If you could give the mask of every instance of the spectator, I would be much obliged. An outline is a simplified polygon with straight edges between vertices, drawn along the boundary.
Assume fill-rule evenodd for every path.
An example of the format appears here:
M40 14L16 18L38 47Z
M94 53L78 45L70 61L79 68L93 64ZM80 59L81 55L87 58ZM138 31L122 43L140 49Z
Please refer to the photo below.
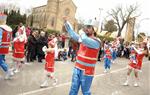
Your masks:
M62 51L62 57L64 61L67 60L67 49L64 49L63 53Z
M43 51L42 50L43 47L46 46L47 46L48 40L45 35L45 32L41 31L39 39L37 41L37 50L38 62L42 62L42 59L44 59L45 55Z
M66 47L65 46L66 37L65 34L62 34L61 38L62 36L62 48Z
M36 45L37 41L35 37L36 37L36 33L34 30L32 33L31 31L31 35L28 37L27 48L27 57L26 55L27 59L27 62L33 62L34 60L35 55L36 51Z

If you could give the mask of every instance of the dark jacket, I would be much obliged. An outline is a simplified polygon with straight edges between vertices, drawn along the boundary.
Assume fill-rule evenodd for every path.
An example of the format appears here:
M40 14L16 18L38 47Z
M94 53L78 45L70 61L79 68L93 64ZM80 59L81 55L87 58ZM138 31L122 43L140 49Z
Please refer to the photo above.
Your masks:
M27 50L30 51L31 51L35 50L37 41L35 37L32 35L31 34L28 38L27 46Z
M43 53L42 49L45 45L46 47L48 43L48 41L47 37L43 37L41 35L37 41L37 54L38 54L44 55L44 51Z

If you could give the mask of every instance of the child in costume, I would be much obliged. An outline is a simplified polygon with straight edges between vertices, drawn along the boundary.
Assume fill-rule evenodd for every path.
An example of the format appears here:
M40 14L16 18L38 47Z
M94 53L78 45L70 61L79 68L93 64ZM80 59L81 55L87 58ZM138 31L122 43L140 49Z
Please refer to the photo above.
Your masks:
M134 45L132 42L130 49L130 59L131 63L137 64L135 63L137 63L136 60L136 52L133 47Z
M50 79L54 80L53 86L54 85L58 84L57 83L57 80L54 76L54 64L55 54L55 50L56 38L54 38L54 39L48 42L48 48L45 46L43 47L43 51L46 53L45 58L46 63L45 66L46 73L45 80L41 85L40 87L42 88L47 87L48 87L48 80Z
M137 49L135 46L132 47L136 53L136 57L132 58L133 61L130 61L128 68L127 77L127 79L123 85L125 86L129 85L129 78L132 71L134 71L135 79L134 85L135 87L139 86L139 77L138 72L141 70L142 66L142 62L145 55L147 55L147 51L148 51L147 47L145 43L140 43L140 45ZM134 63L134 58L136 58L136 60Z
M25 47L24 49L27 38L26 36L25 27L24 26L20 26L17 32L16 31L16 36L13 41L14 45L13 56L12 54L13 58L13 59L15 63L14 69L13 67L15 73L21 72L20 71L20 70L22 66L22 62L26 59L24 58L25 56L24 52L25 54L24 50L25 52Z
M62 57L64 61L67 60L67 50L65 48L64 51L62 53Z
M105 45L104 56L104 62L105 72L104 70L105 73L109 71L107 70L110 70L111 62L112 57L112 53L110 49L109 45Z
M117 58L117 51L116 47L112 44L111 48L112 50L112 63L115 63L115 59Z

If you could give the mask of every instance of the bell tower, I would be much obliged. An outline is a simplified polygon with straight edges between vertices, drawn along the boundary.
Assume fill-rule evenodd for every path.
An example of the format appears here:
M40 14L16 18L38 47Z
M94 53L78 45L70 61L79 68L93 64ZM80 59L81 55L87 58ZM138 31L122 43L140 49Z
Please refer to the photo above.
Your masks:
M134 29L135 21L135 17L132 18L131 17L127 23L127 30L125 36L125 42L131 42L133 40L134 34Z
M47 8L48 20L48 27L52 27L50 28L56 30L57 22L58 15L59 11L59 8L60 0L48 0L47 4Z

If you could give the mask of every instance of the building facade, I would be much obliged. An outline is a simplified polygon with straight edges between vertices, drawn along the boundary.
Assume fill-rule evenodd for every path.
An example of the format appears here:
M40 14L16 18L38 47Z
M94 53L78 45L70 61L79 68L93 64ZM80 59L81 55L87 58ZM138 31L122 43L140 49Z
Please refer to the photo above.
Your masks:
M125 41L126 42L130 42L134 40L134 30L135 22L136 18L134 16L132 19L131 17L127 23L127 29L125 35L125 39L124 37Z
M72 0L48 0L47 3L47 5L45 5L33 8L32 10L32 14L28 17L27 22L27 24L33 27L33 28L40 29L46 29L44 28L48 29L62 31L63 23L64 23L63 18L63 16L68 16L70 19L69 20L72 24L75 30L77 27L77 22L75 18L76 8L76 7Z

